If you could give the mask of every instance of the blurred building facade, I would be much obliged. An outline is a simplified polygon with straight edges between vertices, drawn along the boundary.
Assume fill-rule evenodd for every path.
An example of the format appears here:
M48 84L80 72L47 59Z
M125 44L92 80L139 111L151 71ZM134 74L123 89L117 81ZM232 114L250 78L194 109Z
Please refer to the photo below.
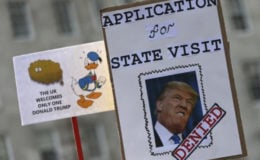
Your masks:
M241 117L242 119L247 148L248 152L248 160L254 160L259 159L260 155L259 151L260 145L260 127L257 125L260 121L260 78L260 56L259 52L260 48L259 42L260 44L260 1L256 0L221 0L223 8L223 11L228 39L230 43L230 52L234 78L237 92L237 96L240 108Z
M74 142L70 119L60 120L22 127L20 121L12 62L12 57L18 55L46 50L95 41L103 40L99 16L99 11L101 8L123 4L135 1L136 0L24 0L0 0L0 74L0 157L1 160L71 160L76 159L77 155ZM258 53L260 46L260 1L258 0L221 0L228 39L230 42L230 52L234 76L240 109L248 151L248 159L256 160L260 155L259 151L260 145L260 128L257 124L260 120L260 54ZM107 112L88 116L84 116L78 117L85 159L98 160L121 160L120 144L117 130L116 117L114 112Z
M75 148L72 126L70 119L66 119L28 126L21 126L18 105L16 95L15 83L12 62L12 57L18 55L74 45L96 41L103 40L101 27L99 17L99 11L101 8L128 3L130 0L112 0L108 1L102 0L0 0L0 49L1 54L0 63L0 74L1 72L0 85L1 89L0 94L0 160L70 160L77 159L76 146ZM82 145L85 158L93 160L121 160L121 155L116 120L115 112L106 112L98 114L78 117L78 121L80 129Z

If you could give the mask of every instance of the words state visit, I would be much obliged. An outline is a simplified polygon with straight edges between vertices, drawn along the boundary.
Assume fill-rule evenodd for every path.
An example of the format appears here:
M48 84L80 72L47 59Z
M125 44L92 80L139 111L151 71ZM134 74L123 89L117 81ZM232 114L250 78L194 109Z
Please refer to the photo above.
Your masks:
M188 56L201 54L206 53L216 52L221 50L223 49L222 40L223 39L211 39L213 40L209 40L184 44L179 45L171 46L167 48L167 51L171 56L169 57L174 58ZM117 69L121 67L125 67L146 63L150 63L150 62L163 60L165 53L162 52L162 49L152 49L154 50L145 51L141 51L130 54L124 54L121 56L116 56L111 58L110 60L112 69ZM168 55L167 53L165 54Z

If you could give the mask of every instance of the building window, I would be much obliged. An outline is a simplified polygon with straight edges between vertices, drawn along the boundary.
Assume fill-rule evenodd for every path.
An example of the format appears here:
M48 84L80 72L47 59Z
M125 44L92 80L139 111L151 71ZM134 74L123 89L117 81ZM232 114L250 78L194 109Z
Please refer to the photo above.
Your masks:
M85 151L87 160L88 159L95 160L106 160L110 159L109 156L109 152L107 148L109 147L107 143L107 141L105 133L105 128L101 125L94 123L88 123L88 125L87 126L83 128L82 141L83 147Z
M249 26L248 17L246 13L245 8L244 1L242 0L229 0L227 1L226 1L228 5L230 14L230 17L233 29L241 31L245 31L249 29Z
M49 149L50 150L43 150L41 153L41 159L44 160L58 160L55 152L54 151Z
M92 125L93 126L89 126L86 130L87 133L86 134L88 134L88 138L87 136L86 138L87 142L86 148L87 150L87 154L88 153L90 157L99 157L97 156L101 155L101 150L100 148L98 134L96 128ZM90 134L89 134L88 133L92 133Z
M9 160L9 158L7 150L6 141L4 136L0 135L0 159L3 160Z
M42 160L58 160L59 158L58 148L59 150L61 147L59 136L57 132L53 131L39 131L41 132L36 133L38 138L37 137L37 141L39 152L41 159Z
M252 61L246 62L244 65L244 70L246 74L246 76L249 81L247 82L250 94L251 94L251 98L257 101L260 101L260 61L254 60Z
M124 3L130 3L135 1L133 0L123 0L126 2Z
M16 38L25 38L29 37L30 33L29 18L28 6L27 6L26 2L22 1L9 1L8 4L8 8L10 16L12 31L13 29L13 36Z
M72 34L74 30L73 18L74 18L72 14L72 4L70 0L54 0L53 3L53 8L54 14L56 21L58 32L62 34Z

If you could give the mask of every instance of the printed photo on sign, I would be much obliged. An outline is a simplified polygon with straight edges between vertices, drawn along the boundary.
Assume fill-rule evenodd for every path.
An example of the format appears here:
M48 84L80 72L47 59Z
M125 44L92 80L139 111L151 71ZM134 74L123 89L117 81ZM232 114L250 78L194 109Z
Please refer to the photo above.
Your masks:
M147 130L147 135L152 155L161 154L170 152L184 140L199 122L202 119L203 115L207 109L205 104L203 104L205 96L203 92L203 85L198 84L203 84L201 72L201 66L194 64L195 65L171 67L166 70L157 70L150 72L140 74L140 79L145 87L140 86L142 93L141 93L145 111L150 111L151 117L144 117L153 127L145 126ZM207 136L201 146L209 146L212 141L212 136ZM145 93L147 93L147 97L145 97ZM154 135L150 137L148 135Z

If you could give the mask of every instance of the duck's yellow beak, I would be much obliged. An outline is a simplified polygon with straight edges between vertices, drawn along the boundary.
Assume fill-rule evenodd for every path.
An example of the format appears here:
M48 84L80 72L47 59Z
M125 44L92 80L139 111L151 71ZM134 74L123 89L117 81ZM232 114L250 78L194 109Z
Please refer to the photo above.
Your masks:
M95 69L98 67L98 64L94 63L90 63L84 67L88 70Z

